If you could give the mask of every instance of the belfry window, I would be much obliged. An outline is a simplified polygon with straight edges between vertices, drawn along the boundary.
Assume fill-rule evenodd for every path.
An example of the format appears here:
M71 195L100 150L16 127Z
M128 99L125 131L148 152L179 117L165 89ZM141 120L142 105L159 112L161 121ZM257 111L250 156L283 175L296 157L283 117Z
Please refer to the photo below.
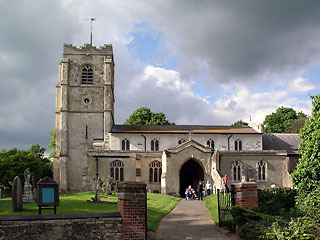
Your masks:
M130 141L129 140L125 138L125 139L122 140L122 150L130 150Z
M240 150L241 152L242 148L242 141L238 139L237 139L234 144L234 149L236 150Z
M116 160L110 163L110 177L117 181L124 181L124 165L122 161Z
M258 176L258 180L266 180L266 162L265 162L261 160L260 160L257 165Z
M233 181L241 181L242 173L242 164L241 162L237 160L238 161L234 161L232 164L232 171Z
M159 141L155 139L154 138L151 142L151 151L159 151Z
M210 139L207 141L207 145L213 150L214 150L214 140Z
M84 84L93 84L93 67L90 65L86 65L82 67L81 76L81 83Z
M161 182L162 166L161 162L157 161L154 161L149 164L149 182L159 183Z

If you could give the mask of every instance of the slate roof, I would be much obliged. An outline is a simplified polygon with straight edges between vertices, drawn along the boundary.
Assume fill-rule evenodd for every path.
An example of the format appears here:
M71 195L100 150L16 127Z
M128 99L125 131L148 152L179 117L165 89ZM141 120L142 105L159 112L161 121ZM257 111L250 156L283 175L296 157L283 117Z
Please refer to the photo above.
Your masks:
M233 134L261 134L250 127L228 126L221 126L199 125L114 125L111 130L112 133L190 133L188 132L195 133L204 133Z
M301 140L298 135L299 134L287 134L269 133L265 133L262 135L263 149L264 150L286 150L288 154L298 154L298 145L301 141Z

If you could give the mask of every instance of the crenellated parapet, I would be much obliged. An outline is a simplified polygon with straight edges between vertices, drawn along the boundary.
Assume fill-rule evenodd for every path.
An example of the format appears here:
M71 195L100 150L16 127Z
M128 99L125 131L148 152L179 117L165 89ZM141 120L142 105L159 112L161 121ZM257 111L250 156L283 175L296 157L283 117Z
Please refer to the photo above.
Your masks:
M89 44L84 44L86 45L78 47L71 45L73 44L64 44L64 48L63 53L65 55L86 55L90 54L99 55L108 55L112 56L113 54L113 49L111 44L106 44L101 47L98 48Z

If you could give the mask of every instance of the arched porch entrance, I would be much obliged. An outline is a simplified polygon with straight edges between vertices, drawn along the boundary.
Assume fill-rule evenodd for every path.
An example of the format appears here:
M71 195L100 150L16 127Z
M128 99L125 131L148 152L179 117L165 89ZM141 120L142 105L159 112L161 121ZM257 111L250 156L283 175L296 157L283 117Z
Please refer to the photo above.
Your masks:
M181 197L185 197L185 193L186 187L187 189L190 184L196 191L196 188L200 180L204 180L204 172L202 167L199 163L192 159L188 161L181 167L179 176L180 182L180 188L179 193Z

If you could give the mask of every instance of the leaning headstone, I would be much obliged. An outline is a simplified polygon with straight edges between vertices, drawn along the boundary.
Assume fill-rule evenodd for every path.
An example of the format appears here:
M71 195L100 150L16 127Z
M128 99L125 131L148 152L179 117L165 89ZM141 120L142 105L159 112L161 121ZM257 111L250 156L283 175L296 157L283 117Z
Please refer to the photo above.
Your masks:
M24 191L23 202L26 203L33 203L34 201L33 197L32 186L30 182L30 172L28 167L26 170L25 168L24 175L25 180L24 185Z
M22 183L19 177L17 176L16 176L13 181L12 190L12 211L14 212L18 212L23 210L23 202Z

